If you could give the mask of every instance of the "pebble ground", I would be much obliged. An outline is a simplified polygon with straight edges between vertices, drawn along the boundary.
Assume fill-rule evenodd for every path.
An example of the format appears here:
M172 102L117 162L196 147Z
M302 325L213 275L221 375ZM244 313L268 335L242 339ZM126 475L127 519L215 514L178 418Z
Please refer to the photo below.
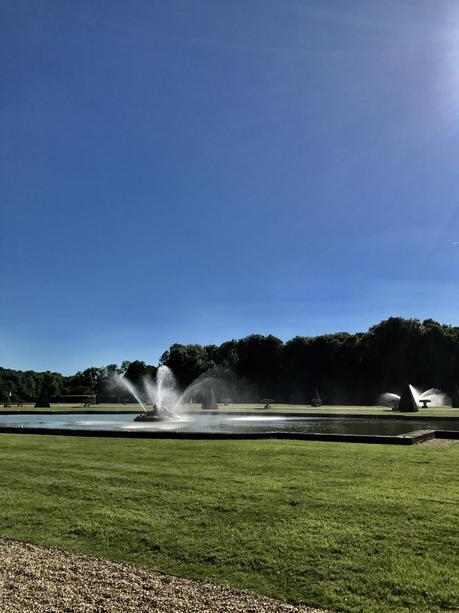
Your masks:
M147 612L170 613L326 613L317 609L290 605L252 593L162 574L146 569L133 566L75 554L60 550L0 538L0 611L7 613L143 613Z

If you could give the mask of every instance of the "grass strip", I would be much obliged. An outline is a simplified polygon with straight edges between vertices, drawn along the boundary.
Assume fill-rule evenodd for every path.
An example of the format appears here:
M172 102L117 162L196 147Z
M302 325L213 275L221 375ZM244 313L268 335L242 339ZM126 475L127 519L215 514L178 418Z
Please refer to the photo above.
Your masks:
M293 441L195 441L129 440L5 435L0 437L0 535L151 567L162 571L222 583L294 602L351 613L364 612L459 611L458 513L459 485L457 475L459 445L444 441L407 448Z

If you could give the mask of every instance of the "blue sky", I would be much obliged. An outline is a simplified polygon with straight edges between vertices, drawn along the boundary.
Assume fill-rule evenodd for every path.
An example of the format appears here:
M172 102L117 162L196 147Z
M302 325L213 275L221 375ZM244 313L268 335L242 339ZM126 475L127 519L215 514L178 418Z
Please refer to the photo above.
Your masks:
M459 4L455 1L280 0L104 1L3 0L0 11L0 227L1 297L0 308L0 365L70 373L89 366L140 358L154 364L172 342L218 343L252 333L272 333L286 340L296 335L363 330L391 315L434 319L459 326L459 206Z

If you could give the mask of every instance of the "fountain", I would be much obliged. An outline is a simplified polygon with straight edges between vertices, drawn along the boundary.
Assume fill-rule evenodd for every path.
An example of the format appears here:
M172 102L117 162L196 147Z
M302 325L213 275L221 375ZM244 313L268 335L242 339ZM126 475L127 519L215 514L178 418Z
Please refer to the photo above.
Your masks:
M136 417L134 421L162 421L168 419L173 419L177 417L176 408L180 396L177 390L175 378L171 370L166 366L160 366L156 374L155 381L147 376L143 378L141 387L134 385L130 380L123 376L117 375L116 377L117 383L126 389L134 398L144 411ZM146 408L149 406L153 407L150 409Z
M147 376L143 378L141 385L135 385L124 376L116 375L116 381L132 395L144 411L136 417L134 421L156 421L173 420L180 417L180 407L191 402L197 398L202 400L202 409L213 410L218 409L217 398L227 396L230 389L233 375L217 367L208 370L189 385L184 392L180 394L174 374L169 367L162 365L158 369L154 380Z
M385 393L378 397L378 403L387 406L392 406L393 410L404 412L414 412L419 410L419 405L423 408L434 407L446 406L449 402L449 397L440 390L436 388L430 388L423 392L411 385L406 384L400 396L391 392Z

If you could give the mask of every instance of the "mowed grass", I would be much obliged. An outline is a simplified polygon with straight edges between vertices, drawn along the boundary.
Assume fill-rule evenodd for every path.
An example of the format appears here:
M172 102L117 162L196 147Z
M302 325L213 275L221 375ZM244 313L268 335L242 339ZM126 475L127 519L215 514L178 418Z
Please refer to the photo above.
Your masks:
M289 441L210 441L105 439L0 434L0 535L152 567L161 571L218 582L288 600L346 612L459 611L459 486L458 481L459 445L445 441L413 447Z
M316 408L309 405L289 404L272 404L269 409L264 409L265 405L261 403L255 404L242 403L226 405L220 403L217 408L221 412L253 412L262 414L279 413L318 414L339 414L378 415L386 415L394 417L417 417L434 416L459 417L459 408L437 407L421 409L416 413L401 413L386 407L378 406L324 405ZM142 411L137 403L129 403L124 405L120 403L102 403L85 408L82 403L51 404L50 409L35 409L33 403L26 403L22 406L0 407L0 413L18 413L29 411L40 413L44 411L56 412L93 413L138 413ZM189 412L205 413L199 403L182 405L182 410Z

